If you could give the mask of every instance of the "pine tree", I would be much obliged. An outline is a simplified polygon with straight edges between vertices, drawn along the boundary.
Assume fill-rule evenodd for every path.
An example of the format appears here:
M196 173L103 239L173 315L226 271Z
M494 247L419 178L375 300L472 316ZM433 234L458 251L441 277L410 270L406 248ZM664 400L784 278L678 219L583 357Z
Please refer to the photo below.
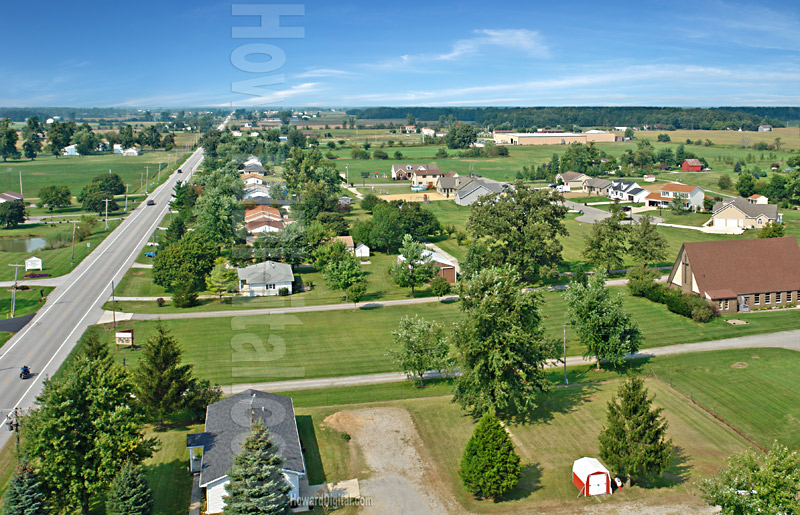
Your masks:
M100 360L105 360L109 355L109 348L101 339L97 330L90 328L83 335L81 339L84 352L89 359L93 361Z
M106 497L106 514L111 515L152 515L154 508L154 502L152 493L145 476L140 468L126 463L115 477L111 484Z
M242 445L240 452L234 459L233 465L229 471L230 483L226 485L227 496L223 498L226 504L223 513L227 515L264 514L281 514L289 512L290 502L288 495L290 488L282 473L283 458L277 454L278 449L272 440L266 427L256 420Z
M45 515L50 513L51 511L45 500L45 494L42 486L33 468L25 463L16 470L9 483L3 500L2 515Z
M617 396L613 397L608 406L607 423L599 436L600 456L616 473L627 478L628 485L633 478L641 478L650 475L661 475L668 466L672 457L672 440L666 438L667 423L662 416L663 408L652 408L652 398L648 398L648 392L641 377L632 376L621 384Z
M466 489L477 497L497 499L515 487L519 480L521 470L519 457L514 450L512 441L493 413L487 411L481 418L465 448L462 458L459 473Z
M181 365L181 349L176 339L159 323L156 328L156 334L148 339L138 366L134 373L134 377L137 387L137 397L151 414L162 425L165 418L184 406L184 394L188 389L191 383L191 365Z

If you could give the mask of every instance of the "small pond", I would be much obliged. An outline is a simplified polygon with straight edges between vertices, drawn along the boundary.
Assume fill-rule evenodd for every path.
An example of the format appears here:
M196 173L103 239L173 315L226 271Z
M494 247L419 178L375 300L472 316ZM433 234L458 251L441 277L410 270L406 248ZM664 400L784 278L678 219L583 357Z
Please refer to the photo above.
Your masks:
M0 238L0 251L7 252L34 252L44 248L46 245L46 239L39 237L32 237L30 238Z

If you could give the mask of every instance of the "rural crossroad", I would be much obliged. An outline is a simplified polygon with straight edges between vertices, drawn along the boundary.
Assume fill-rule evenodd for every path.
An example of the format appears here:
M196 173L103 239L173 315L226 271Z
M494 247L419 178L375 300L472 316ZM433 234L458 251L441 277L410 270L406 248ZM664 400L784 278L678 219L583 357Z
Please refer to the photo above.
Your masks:
M117 283L131 266L142 247L167 211L175 183L189 179L203 157L202 149L198 149L184 162L182 174L174 173L167 181L146 198L155 202L155 206L146 206L144 201L88 256L70 273L69 278L49 295L46 303L32 321L0 349L0 423L14 407L25 409L32 407L46 377L54 375L86 328L97 321L103 312L102 305L109 296L111 281ZM19 370L22 365L28 365L35 376L24 381L19 378ZM2 428L0 432L0 447L4 444L12 433Z

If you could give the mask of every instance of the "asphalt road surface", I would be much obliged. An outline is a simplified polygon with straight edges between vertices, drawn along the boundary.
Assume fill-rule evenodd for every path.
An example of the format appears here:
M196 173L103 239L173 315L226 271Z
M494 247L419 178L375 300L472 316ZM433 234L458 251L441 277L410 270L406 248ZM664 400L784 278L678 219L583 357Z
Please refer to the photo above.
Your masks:
M146 198L156 203L148 207L144 199L136 208L102 243L73 270L62 286L58 286L48 297L46 305L41 308L35 318L0 349L0 422L4 422L13 408L30 409L41 390L43 380L57 371L87 327L95 323L103 313L102 305L109 296L112 281L117 284L132 264L161 219L168 211L168 207L175 184L189 179L202 159L202 149L198 149L183 164L181 174L176 173ZM19 379L20 368L24 365L29 366L34 376L26 380ZM4 444L13 434L4 427L0 429L0 447Z

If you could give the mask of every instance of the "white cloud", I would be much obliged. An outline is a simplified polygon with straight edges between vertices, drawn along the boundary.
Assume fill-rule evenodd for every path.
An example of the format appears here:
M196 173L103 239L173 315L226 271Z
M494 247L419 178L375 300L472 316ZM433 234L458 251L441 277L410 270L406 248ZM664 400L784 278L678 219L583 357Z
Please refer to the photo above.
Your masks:
M317 94L324 89L322 84L317 82L310 82L296 85L261 96L244 99L240 97L232 99L233 105L243 107L268 105L285 103L290 100L295 99L304 95ZM231 102L221 102L219 106L229 105ZM314 97L308 97L310 101Z
M295 75L294 77L299 78L312 78L335 77L341 77L348 76L352 75L352 72L342 70L326 68L311 68L304 72Z

